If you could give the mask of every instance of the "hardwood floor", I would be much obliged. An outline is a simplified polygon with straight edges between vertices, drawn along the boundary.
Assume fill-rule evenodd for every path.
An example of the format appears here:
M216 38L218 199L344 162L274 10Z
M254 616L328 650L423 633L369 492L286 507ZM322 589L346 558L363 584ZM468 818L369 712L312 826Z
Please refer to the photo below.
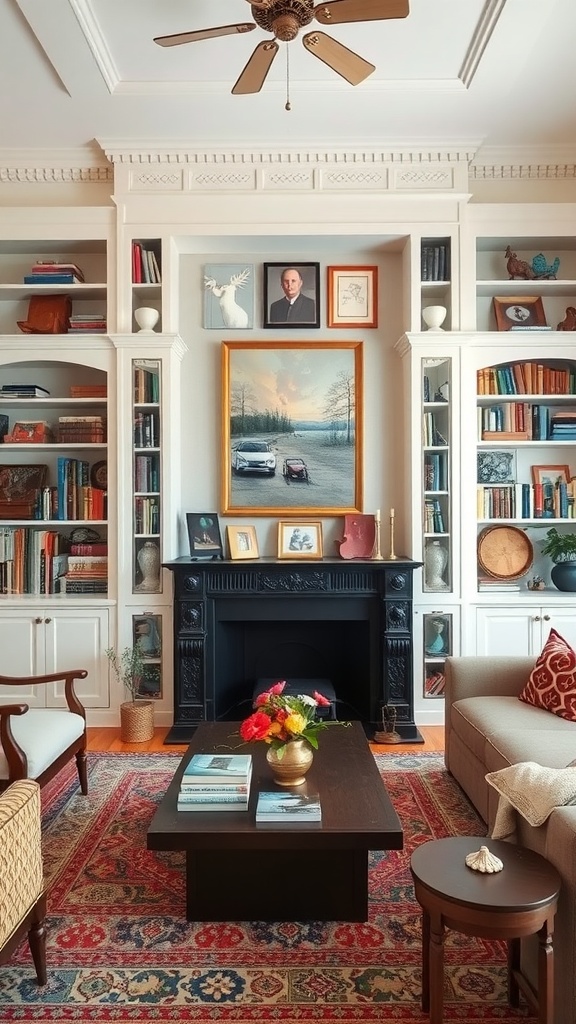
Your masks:
M187 745L164 745L163 741L169 728L156 728L152 740L140 743L123 743L120 739L120 728L108 728L88 727L88 750L106 752L167 752L184 753ZM392 745L376 744L371 744L372 749L378 753L410 753L426 751L433 751L442 752L444 748L444 726L430 726L419 728L425 742L421 744L396 744Z

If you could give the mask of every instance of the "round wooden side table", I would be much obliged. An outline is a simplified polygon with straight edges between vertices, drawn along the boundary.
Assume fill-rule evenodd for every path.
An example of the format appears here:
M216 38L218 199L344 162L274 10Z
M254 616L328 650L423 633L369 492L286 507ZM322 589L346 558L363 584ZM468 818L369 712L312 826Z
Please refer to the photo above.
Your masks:
M519 1007L520 989L537 1012L539 1024L553 1024L553 927L561 880L555 868L541 856L525 848L483 837L455 837L427 842L414 851L411 858L411 871L415 887L415 896L422 909L422 1011L430 1013L430 1024L443 1024L444 939L446 927L475 937L506 940L508 944L508 999L511 1006ZM520 938L538 933L538 994L520 970ZM483 844L502 861L505 867L498 873L486 874L470 869L464 861L467 854L478 851Z

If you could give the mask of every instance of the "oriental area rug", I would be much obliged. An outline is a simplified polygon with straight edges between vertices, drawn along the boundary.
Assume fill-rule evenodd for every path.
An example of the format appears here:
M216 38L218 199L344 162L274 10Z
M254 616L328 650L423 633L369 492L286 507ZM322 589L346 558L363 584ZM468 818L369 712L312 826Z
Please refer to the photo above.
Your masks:
M0 971L0 1019L4 1021L159 1022L186 1021L252 1022L361 1024L374 1021L425 1024L428 1018L420 1009L421 961L421 919L409 872L409 855L421 842L453 835L484 835L484 826L445 770L440 754L377 754L376 760L404 828L404 851L371 853L369 920L365 923L317 922L263 923L259 922L187 923L184 913L184 854L147 852L147 827L179 761L179 754L93 754L89 755L89 797L81 797L72 765L43 790L43 849L48 896L47 987L37 986L26 942ZM449 932L446 943L445 1021L494 1023L534 1019L506 1005L505 945ZM273 870L261 883L285 888L287 911L299 877L275 877Z

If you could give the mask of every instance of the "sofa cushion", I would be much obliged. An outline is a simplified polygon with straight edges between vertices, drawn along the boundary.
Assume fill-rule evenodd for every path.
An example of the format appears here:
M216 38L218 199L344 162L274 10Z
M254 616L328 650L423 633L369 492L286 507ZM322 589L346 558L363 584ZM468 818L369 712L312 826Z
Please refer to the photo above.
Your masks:
M501 797L496 820L492 833L492 838L504 838L515 831L515 818L514 811L518 811L532 826L538 826L544 823L555 808L576 803L576 768L549 768L530 761L525 761L486 775L486 781L497 790Z
M566 733L572 737L576 749L576 735L574 731L574 724L533 706L519 702L516 696L480 696L466 698L456 701L447 711L450 716L450 724L477 758L484 762L486 740L491 738L493 734L525 733L529 731ZM570 758L569 754L561 766L564 766ZM529 750L521 759L531 756Z
M543 709L569 721L576 722L576 653L558 632L552 628L542 652L537 660L526 685L519 695L521 701Z

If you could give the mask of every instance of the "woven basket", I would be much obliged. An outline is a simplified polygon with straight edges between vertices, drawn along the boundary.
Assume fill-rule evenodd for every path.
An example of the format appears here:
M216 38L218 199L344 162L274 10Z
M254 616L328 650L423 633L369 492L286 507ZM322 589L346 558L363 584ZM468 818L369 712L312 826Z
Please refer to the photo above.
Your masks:
M121 741L128 743L146 742L154 737L154 703L150 701L123 702L120 707Z

